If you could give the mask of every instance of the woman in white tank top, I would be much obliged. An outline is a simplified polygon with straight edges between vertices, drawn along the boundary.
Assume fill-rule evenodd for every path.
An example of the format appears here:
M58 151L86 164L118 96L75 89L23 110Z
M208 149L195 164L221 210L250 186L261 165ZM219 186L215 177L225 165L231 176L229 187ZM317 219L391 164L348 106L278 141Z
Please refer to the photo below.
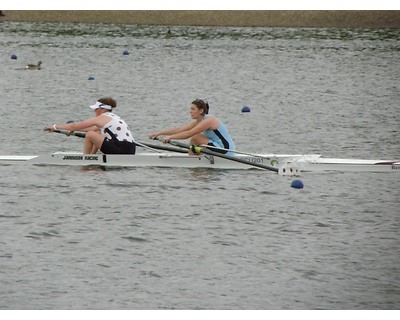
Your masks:
M95 111L96 116L80 122L63 124L55 124L52 126L47 126L43 129L52 133L55 130L66 130L71 132L76 131L85 131L86 135L84 143L83 154L94 154L99 150L106 154L135 154L136 145L135 145L133 136L127 124L118 116L111 111L116 107L116 102L113 98L107 97L98 100L94 105L89 107Z

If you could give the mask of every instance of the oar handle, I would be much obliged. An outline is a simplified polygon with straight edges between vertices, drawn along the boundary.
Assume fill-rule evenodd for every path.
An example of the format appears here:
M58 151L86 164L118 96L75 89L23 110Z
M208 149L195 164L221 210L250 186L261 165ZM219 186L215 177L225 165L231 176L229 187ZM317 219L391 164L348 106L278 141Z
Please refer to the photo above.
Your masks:
M71 132L67 130L57 129L58 130L54 130L54 132L67 135L67 136L71 135L79 137L84 138L86 137L86 133L85 132L75 131Z

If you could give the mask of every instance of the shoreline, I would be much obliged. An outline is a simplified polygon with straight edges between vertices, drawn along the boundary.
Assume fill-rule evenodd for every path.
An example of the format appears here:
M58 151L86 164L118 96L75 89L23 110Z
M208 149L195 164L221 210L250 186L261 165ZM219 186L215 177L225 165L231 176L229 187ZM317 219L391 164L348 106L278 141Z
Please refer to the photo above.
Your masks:
M289 10L285 11L281 10L262 11L250 10L237 10L233 11L225 10L214 11L206 10L133 10L120 11L100 10L13 10L2 10L4 16L0 16L0 21L25 22L52 22L97 24L95 23L114 24L184 26L222 26L245 27L306 27L367 28L400 28L400 11L392 10L388 11L346 10L341 11L317 10L301 10L297 11Z

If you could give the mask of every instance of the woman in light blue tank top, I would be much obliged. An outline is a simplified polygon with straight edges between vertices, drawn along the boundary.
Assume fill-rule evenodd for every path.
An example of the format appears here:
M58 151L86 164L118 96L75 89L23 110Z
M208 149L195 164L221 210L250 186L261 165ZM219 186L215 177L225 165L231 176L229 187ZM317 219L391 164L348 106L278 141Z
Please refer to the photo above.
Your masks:
M177 140L190 138L190 145L206 145L213 146L212 150L218 152L229 155L234 155L235 146L233 140L226 127L218 118L208 115L209 107L208 103L200 99L197 99L192 102L190 109L190 115L194 121L179 127L169 129L149 134L149 138L155 138L161 135L166 135L162 140L163 142L167 142L172 139L177 139Z

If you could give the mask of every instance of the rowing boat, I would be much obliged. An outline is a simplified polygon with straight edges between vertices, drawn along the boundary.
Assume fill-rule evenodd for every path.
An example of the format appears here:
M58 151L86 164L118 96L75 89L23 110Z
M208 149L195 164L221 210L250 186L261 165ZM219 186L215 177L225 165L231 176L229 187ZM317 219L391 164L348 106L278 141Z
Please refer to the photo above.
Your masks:
M370 172L391 172L396 171L400 172L400 161L384 160L345 159L331 158L325 158L318 154L302 155L278 154L262 154L246 155L238 154L227 159L217 156L206 154L192 156L182 153L167 151L158 153L152 152L139 152L134 155L109 155L101 154L87 155L77 152L56 152L52 154L36 156L0 156L0 164L5 165L20 163L25 163L37 165L87 166L116 167L153 167L186 168L234 169L275 168L278 170L287 170L292 171L297 170L303 172L341 171ZM231 161L235 159L239 161Z
M272 171L284 175L298 175L302 172L313 171L317 172L326 171L366 171L375 172L396 171L400 172L400 160L373 160L351 159L325 158L318 154L302 155L278 154L253 154L236 151L234 156L228 156L220 151L233 151L205 145L199 146L199 155L188 155L188 151L194 147L181 142L172 140L168 142L172 147L148 144L135 141L136 145L152 152L140 152L134 155L118 155L114 154L108 155L99 153L95 154L84 154L77 152L57 152L48 155L32 156L0 156L0 164L6 165L18 163L27 163L37 165L89 166L112 167L153 167L186 168L233 169L260 169ZM86 132L69 132L65 130L54 130L54 132L66 135L73 135L81 138L85 138Z

